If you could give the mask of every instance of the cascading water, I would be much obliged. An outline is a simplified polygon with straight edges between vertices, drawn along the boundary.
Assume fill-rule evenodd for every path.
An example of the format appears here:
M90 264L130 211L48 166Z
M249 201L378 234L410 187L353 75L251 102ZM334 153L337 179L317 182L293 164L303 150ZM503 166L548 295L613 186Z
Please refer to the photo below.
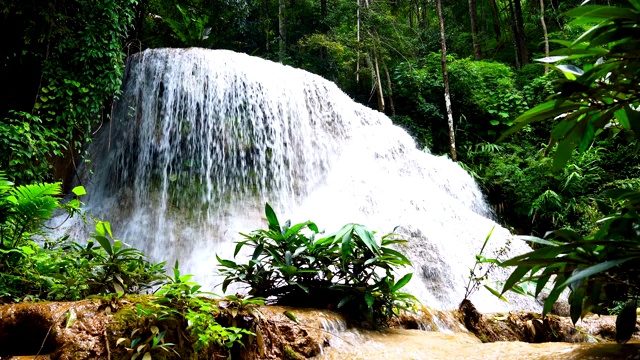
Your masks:
M228 51L195 49L155 49L132 56L128 63L123 94L116 105L112 122L100 134L91 150L95 172L86 186L91 196L85 200L89 212L111 222L118 237L146 252L155 260L180 261L183 272L194 273L198 282L214 286L215 254L230 258L239 233L263 227L262 209L266 200L275 208L281 219L293 217L293 221L312 220L328 231L335 231L346 222L359 222L383 233L395 230L410 240L406 250L415 265L414 276L409 289L427 304L437 308L455 308L462 299L470 268L489 231L496 226L486 254L505 245L510 234L491 220L491 213L473 179L451 160L419 151L411 137L382 114L354 102L332 83L307 72L246 55ZM507 306L482 289L471 299L481 311L502 310ZM530 301L511 303L510 307L525 309L538 307ZM514 241L510 251L518 253L527 249ZM496 272L496 277L504 279L505 274Z

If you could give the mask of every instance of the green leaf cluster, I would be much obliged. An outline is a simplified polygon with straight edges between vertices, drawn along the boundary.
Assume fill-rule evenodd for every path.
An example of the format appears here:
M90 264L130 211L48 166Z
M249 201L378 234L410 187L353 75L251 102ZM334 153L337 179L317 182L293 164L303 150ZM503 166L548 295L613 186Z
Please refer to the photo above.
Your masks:
M61 191L60 183L50 184L46 183L15 186L0 171L0 299L11 301L27 298L58 300L79 300L91 295L111 293L139 293L154 287L163 276L163 264L154 264L147 261L141 252L125 245L122 241L113 239L109 223L98 221L92 238L85 245L69 240L68 236L52 241L47 239L47 234L43 229L56 210L66 210L69 216L78 214L81 203L77 198L63 204L60 199ZM72 190L78 197L85 194L85 188L77 187Z
M531 281L536 284L536 297L550 283L554 283L544 304L543 313L548 313L555 302L567 287L571 292L569 299L571 307L571 318L575 322L590 311L603 312L602 305L606 305L640 295L640 269L638 265L640 257L640 238L636 229L640 228L640 192L631 190L615 189L604 192L609 201L600 203L603 212L608 215L602 220L600 229L594 235L584 236L570 230L556 230L549 233L546 239L531 237L523 237L521 239L543 245L538 249L503 262L502 266L517 266L504 285L503 292L511 289L520 282Z
M503 138L532 123L551 119L555 120L548 149L551 150L557 143L557 149L554 155L554 167L558 169L565 165L575 149L582 153L589 147L596 135L606 129L614 131L627 130L640 137L640 98L637 93L640 73L640 51L640 34L637 29L638 21L640 17L640 3L633 0L615 6L585 5L569 11L566 16L575 17L574 24L583 25L587 24L591 27L573 42L556 41L565 47L554 51L548 57L538 60L544 63L550 64L565 75L565 79L559 79L555 84L556 93L545 102L529 110L517 118L513 127L503 134ZM568 62L577 60L584 61L592 60L583 69Z
M412 273L408 273L396 280L395 270L402 267L411 266L411 261L394 247L406 243L390 234L380 237L363 225L347 224L334 234L316 239L316 235L321 235L315 223L309 221L293 225L288 221L281 225L272 208L267 203L264 210L270 227L266 230L258 230L242 235L246 238L236 244L235 256L245 247L251 248L251 254L246 264L218 258L220 274L224 276L223 291L232 283L248 284L250 295L272 299L279 304L338 309L358 319L366 320L375 325L385 324L400 309L409 309L416 300L413 296L398 291L411 280Z

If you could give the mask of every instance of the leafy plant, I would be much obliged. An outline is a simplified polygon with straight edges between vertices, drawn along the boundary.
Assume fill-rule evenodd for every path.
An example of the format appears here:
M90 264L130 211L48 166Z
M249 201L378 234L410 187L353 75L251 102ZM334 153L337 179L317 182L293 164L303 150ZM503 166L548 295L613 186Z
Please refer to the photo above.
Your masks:
M44 181L52 167L47 158L54 156L62 156L66 141L62 139L55 129L50 129L43 125L42 119L25 112L10 111L10 117L0 123L0 152L8 155L0 160L1 168L8 169L8 177L21 184L25 184Z
M637 110L640 103L636 90L639 82L640 71L639 58L640 38L635 30L640 16L640 2L631 0L615 6L584 5L567 12L566 16L575 18L572 23L578 25L596 24L572 42L557 41L566 47L551 52L550 56L537 60L551 65L565 75L565 79L559 79L555 85L556 93L551 96L549 100L524 113L514 121L515 125L503 134L503 138L534 122L551 119L557 120L551 133L550 150L557 144L558 148L554 156L554 167L561 168L566 164L574 149L584 152L592 142L596 134L608 128L615 132L622 129L631 131L640 139L640 116ZM584 61L590 59L595 60L592 64L588 64L582 69L572 64L558 64L562 62L577 60Z
M76 198L64 203L59 198L61 191L60 183L49 184L45 183L15 186L0 172L0 266L0 297L13 300L29 297L56 300L77 300L93 295L115 292L128 293L140 293L158 284L159 280L163 278L163 264L153 264L147 261L140 251L125 246L122 241L113 239L109 223L97 220L96 231L86 245L70 241L68 236L54 241L44 241L42 246L35 241L36 237L46 239L45 224L57 209L67 210L69 216L78 215L81 202ZM84 188L78 186L72 190L77 197L85 194Z
M493 294L497 296L502 300L507 301L497 290L485 283L489 275L493 269L500 264L499 258L507 252L509 244L497 251L493 258L488 258L483 255L483 253L494 229L493 227L488 234L479 252L476 256L476 261L472 269L470 269L469 280L465 288L465 293L463 302L469 298L482 285ZM482 269L484 265L486 268Z
M135 309L126 309L122 311L121 318L126 323L128 328L133 329L125 336L117 339L116 343L116 347L121 347L126 351L118 358L122 359L133 360L140 358L146 360L155 358L160 359L164 359L168 355L176 354L179 358L178 352L173 348L176 344L165 341L165 336L170 328L174 329L180 326L177 319L175 310L159 304L148 304L145 306L138 304Z
M193 350L197 352L208 349L212 346L220 346L228 351L237 344L243 346L242 335L254 335L250 331L235 327L235 320L230 327L221 325L218 320L221 312L215 302L209 299L202 298L206 293L200 291L201 286L195 282L190 281L193 275L189 274L184 275L180 273L178 260L176 261L173 270L173 277L169 278L156 293L158 297L152 302L175 309L175 315L187 322L186 330L193 340ZM247 302L244 307L249 307L254 302Z
M562 60L601 57L592 65L585 66L585 71L573 65L555 65L567 78L558 83L558 93L549 101L521 115L516 126L505 135L518 130L531 123L562 115L551 133L551 145L557 144L554 157L554 166L559 167L565 166L576 146L582 153L589 147L596 134L606 128L633 131L637 139L639 130L638 64L640 37L636 30L640 16L640 1L632 0L617 7L586 5L572 10L567 15L576 17L573 23L584 24L596 23L576 40L542 61L553 63ZM544 304L543 313L547 313L563 291L569 287L570 316L575 323L589 311L602 312L604 306L620 301L628 302L616 320L616 340L624 344L635 330L637 298L640 293L640 269L637 264L640 257L640 236L637 230L640 226L640 192L623 188L606 190L597 204L605 217L599 221L600 228L592 235L584 236L567 229L551 231L545 239L530 237L525 239L543 247L506 261L503 265L516 267L504 286L503 293L522 281L533 280L537 282L535 294L538 295L548 282L553 282L553 287Z
M524 237L522 239L546 246L503 262L503 266L517 266L505 284L503 292L510 289L519 282L534 280L537 284L535 293L536 297L551 280L555 284L544 304L543 313L547 314L565 288L570 288L571 319L575 322L589 311L603 311L602 304L612 304L616 301L626 301L629 296L634 297L640 294L640 269L635 265L640 257L638 245L640 238L635 229L640 226L640 192L618 189L606 191L605 196L613 203L609 205L604 201L600 202L603 212L608 214L601 222L601 228L592 236L582 236L571 230L558 230L548 233L549 239L542 239L534 237Z
M390 246L406 242L394 238L392 233L379 238L366 227L356 224L347 224L334 234L318 239L314 237L320 233L316 225L309 221L293 225L288 222L281 226L272 208L266 203L265 212L270 227L266 230L256 230L248 234L241 234L246 238L236 244L234 257L245 245L253 250L250 259L244 264L218 258L220 273L224 276L223 291L233 282L249 284L249 295L273 299L280 304L301 305L316 307L334 307L359 319L365 319L375 324L384 324L399 309L409 309L416 300L413 296L399 291L411 278L411 272L396 280L394 272L397 268L411 265L410 261L401 253Z
M211 33L211 27L205 27L209 20L207 15L196 13L196 10L192 8L185 9L178 4L176 6L182 18L178 21L168 18L164 20L171 28L175 37L179 39L184 46L203 46L208 39Z

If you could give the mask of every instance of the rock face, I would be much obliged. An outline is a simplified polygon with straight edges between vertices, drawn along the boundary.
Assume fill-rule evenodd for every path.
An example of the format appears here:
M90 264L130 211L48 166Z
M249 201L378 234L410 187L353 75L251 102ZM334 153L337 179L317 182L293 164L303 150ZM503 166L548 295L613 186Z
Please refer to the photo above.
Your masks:
M40 303L24 303L0 306L0 359L11 356L38 356L39 360L49 358L66 360L104 358L108 357L104 339L108 319L104 312L100 310L100 301L85 300L80 302Z
M243 340L245 347L234 347L231 352L234 359L366 359L365 353L380 347L380 359L396 359L398 353L414 339L431 339L441 350L443 359L454 353L462 340L486 358L489 353L523 348L534 356L551 351L554 355L567 351L603 351L617 344L612 343L615 333L615 317L590 315L573 326L569 318L557 316L541 317L537 314L524 312L481 314L469 302L458 311L441 312L425 308L417 315L403 315L391 324L394 329L386 331L364 330L350 327L346 319L333 311L272 306L262 307L251 316L247 314L235 314L231 317L243 320L227 324L249 329L256 335ZM115 359L123 351L115 345L121 333L131 333L131 329L115 326L118 314L110 315L109 303L99 300L85 300L80 302L46 303L27 303L0 305L0 360L47 359L77 360L84 359ZM176 350L191 356L182 358L226 358L225 349L210 349L204 353L193 354L189 341L170 340L177 344ZM636 344L626 348L634 353L640 349L638 331L631 340ZM609 341L594 348L595 344L565 344L570 342L603 341ZM532 345L524 342L562 342L566 345L537 344ZM222 311L218 322L230 315ZM184 330L186 323L178 326L177 333ZM496 343L482 345L480 341ZM133 298L129 305L136 305Z

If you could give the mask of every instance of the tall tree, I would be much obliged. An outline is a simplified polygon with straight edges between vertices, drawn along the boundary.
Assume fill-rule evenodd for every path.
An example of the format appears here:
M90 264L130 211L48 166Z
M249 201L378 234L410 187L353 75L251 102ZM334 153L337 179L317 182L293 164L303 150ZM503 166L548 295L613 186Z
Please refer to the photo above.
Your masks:
M549 57L549 41L547 29L545 20L544 16L545 12L544 0L540 0L540 6L541 16L540 18L543 31L545 48L545 57ZM545 65L545 74L548 73L549 68Z
M455 142L455 134L454 130L452 112L448 77L446 55L446 42L443 17L442 12L442 4L441 0L436 1L440 32L440 37L442 57L442 63L445 103L449 128L450 148L451 155L453 160L457 161Z
M285 11L286 7L285 0L279 0L278 15L279 44L279 61L283 62L286 56L286 40L287 36L286 29L286 22Z
M469 0L469 8L471 27L473 44L474 54L475 60L482 60L482 55L481 46L479 40L478 32L478 28L477 9L475 0Z
M520 59L522 66L529 64L528 53L526 45L526 38L524 28L523 16L521 4L520 0L512 0L514 4L514 17L517 33L519 47Z
M496 41L499 43L501 39L501 35L500 20L499 12L496 0L489 0L491 6L493 18L493 24Z

